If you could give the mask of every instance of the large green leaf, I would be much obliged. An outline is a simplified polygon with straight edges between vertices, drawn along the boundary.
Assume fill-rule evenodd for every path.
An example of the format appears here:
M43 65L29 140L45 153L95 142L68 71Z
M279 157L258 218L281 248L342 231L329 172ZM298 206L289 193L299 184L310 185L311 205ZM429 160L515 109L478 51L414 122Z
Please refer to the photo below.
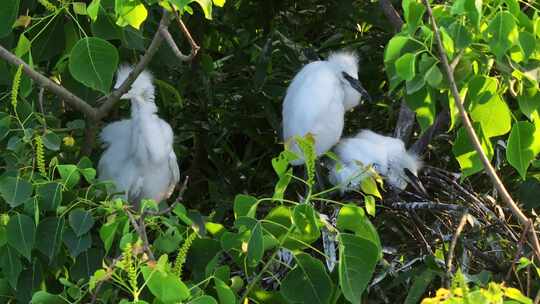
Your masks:
M459 129L452 150L458 162L463 173L463 178L482 171L484 167L477 153L471 143L466 131L463 127ZM492 159L494 151L491 143L489 139L482 130L481 126L477 123L475 126L475 131L482 145L482 149L490 161Z
M309 204L304 203L296 206L293 210L292 219L295 226L294 234L298 234L298 237L310 243L318 239L320 235L320 231L317 222L317 217L314 208Z
M64 243L67 247L71 256L75 258L80 254L90 248L92 241L91 235L89 234L82 235L81 237L78 237L72 229L66 227L63 234L62 239Z
M194 0L191 2L196 2L199 4L203 11L206 19L211 20L212 20L212 0Z
M403 79L409 81L413 79L415 75L415 66L416 58L415 54L411 53L407 53L398 58L395 62L395 67L397 75L401 77Z
M13 289L16 289L19 276L22 270L22 264L20 259L20 255L14 249L9 246L5 246L0 248L0 264L4 277L7 278L10 285Z
M212 297L207 295L203 295L203 296L198 297L189 301L188 304L218 304L218 302Z
M79 255L70 270L70 275L72 279L76 282L82 279L86 280L93 275L95 271L102 267L103 255L103 251L98 248L91 248Z
M324 267L321 261L316 259L305 253L300 253L295 255L296 267L288 273L282 282L280 290L281 294L289 301L295 303L306 303L319 304L330 303L331 298L333 291L333 284Z
M37 193L39 198L40 208L46 211L55 211L60 205L62 201L62 185L58 183L54 182L50 182L39 186Z
M25 180L18 177L6 177L1 179L0 180L0 193L5 201L9 204L12 209L24 203L29 199L32 194L32 184Z
M59 172L63 182L66 188L71 189L80 182L80 174L76 165L58 165L57 168Z
M116 24L123 27L129 25L137 29L140 29L141 24L145 21L148 15L148 12L145 6L138 0L115 0L115 10L117 18Z
M31 259L31 251L34 245L36 228L33 220L28 216L24 214L18 214L10 218L7 228L7 240L9 245L15 249L22 255L30 261Z
M432 281L435 277L435 272L430 269L426 269L421 273L414 278L414 282L410 288L406 298L404 304L415 304L420 302L422 298L422 295L424 295L427 288Z
M521 121L514 123L508 141L506 152L506 156L508 161L519 173L523 180L525 180L528 167L532 161L540 151L540 132L537 131L535 125L527 121Z
M69 215L69 223L75 234L79 237L88 232L92 228L94 224L94 220L90 212L81 208L78 208L71 211Z
M436 102L432 98L429 88L424 88L411 95L405 95L405 100L408 106L416 113L416 117L421 127L422 132L432 125L434 121L436 113ZM436 65L433 66L436 68Z
M246 216L248 217L255 218L255 214L257 209L257 198L256 198L252 196L241 194L240 194L235 197L234 202L234 214L236 219L242 216Z
M171 273L164 271L164 269L152 268L146 266L142 268L143 277L147 280L148 287L153 295L164 304L171 304L181 302L189 297L189 290L183 282L178 277Z
M219 303L224 304L235 304L237 303L235 294L234 293L231 288L220 279L216 277L214 279L215 284L215 288L217 292L219 301Z
M522 93L517 97L520 110L525 115L531 120L540 118L539 107L540 109L540 94L537 87L531 87L529 88L524 88Z
M64 229L64 218L60 217L50 217L40 221L37 228L36 237L36 243L35 247L46 256L48 257L50 262L52 262L54 258L61 248L63 231Z
M2 9L0 9L0 39L8 35L12 32L12 28L15 21L18 15L19 7L19 0L9 0L2 3Z
M339 235L339 263L338 267L339 277L339 281L344 297L352 303L361 303L361 296L372 276L380 255L380 249L372 242L356 235L343 233Z
M70 72L75 79L87 86L106 94L111 86L113 76L118 64L118 53L115 47L108 42L102 39L94 37L87 37L78 41L71 51L69 62L69 68Z
M61 304L68 303L68 302L64 300L61 296L53 294L51 294L45 291L41 290L39 291L38 291L32 295L31 304Z
M261 260L263 256L264 252L263 234L262 229L261 223L259 221L252 230L250 238L248 243L246 261L249 266L253 267L257 265Z
M511 127L511 114L507 104L497 93L498 83L497 79L490 77L477 76L469 82L469 88L467 94L470 104L469 109L472 120L481 124L484 133L488 138L505 134L509 132Z
M99 231L99 233L100 237L104 244L105 252L107 253L110 249L113 243L117 229L120 223L121 222L117 219L102 225Z
M486 33L487 37L491 50L498 58L502 58L506 51L512 47L518 40L519 35L518 30L516 23L512 14L507 11L499 11L496 15L490 22Z
M409 40L409 38L410 37L397 35L392 38L388 43L385 49L384 57L384 61L386 62L390 62L395 60L400 57L402 51L405 46Z
M363 209L353 204L347 204L340 209L337 220L337 225L338 229L343 232L348 231L354 232L357 236L361 237L373 243L380 251L382 248L379 236L376 229L365 214Z
M423 3L415 1L410 1L408 4L408 8L407 12L404 17L407 24L409 33L413 34L418 26L422 24L422 18L424 14L426 9Z

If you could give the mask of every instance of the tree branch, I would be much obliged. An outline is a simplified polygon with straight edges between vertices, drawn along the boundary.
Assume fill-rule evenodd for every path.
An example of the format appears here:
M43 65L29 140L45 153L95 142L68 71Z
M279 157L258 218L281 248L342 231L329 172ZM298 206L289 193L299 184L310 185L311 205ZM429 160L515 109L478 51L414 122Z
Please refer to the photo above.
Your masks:
M190 45L191 49L190 54L186 55L181 52L169 31L165 28L160 29L161 33L177 57L182 61L191 61L197 54L200 48L200 46L196 43L191 34L185 25L176 11L175 12L175 18L180 28L184 35L187 39Z
M52 92L68 103L74 108L85 114L87 116L93 119L97 118L97 110L80 98L69 91L33 69L21 59L0 45L0 58L4 59L7 62L15 66L23 65L23 72L42 87Z
M99 120L106 116L109 112L119 100L122 95L129 91L130 87L147 65L158 50L163 40L163 36L161 34L161 29L167 29L170 22L170 14L165 10L163 10L163 14L158 28L149 46L144 54L126 79L120 86L120 87L111 93L97 111L96 118Z
M388 0L379 0L379 2L380 6L383 11L384 14L388 20L392 25L395 31L398 32L400 31L404 23L400 16L393 6L391 2Z
M445 71L455 103L459 111L463 125L467 133L469 138L472 143L482 162L485 169L493 184L514 215L518 218L522 229L526 229L530 225L530 239L536 256L540 261L540 243L536 234L533 223L522 211L512 198L497 174L483 150L480 142L475 132L472 124L465 109L450 66L441 39L440 33L430 6L427 0L423 0L433 28L438 48L441 61Z

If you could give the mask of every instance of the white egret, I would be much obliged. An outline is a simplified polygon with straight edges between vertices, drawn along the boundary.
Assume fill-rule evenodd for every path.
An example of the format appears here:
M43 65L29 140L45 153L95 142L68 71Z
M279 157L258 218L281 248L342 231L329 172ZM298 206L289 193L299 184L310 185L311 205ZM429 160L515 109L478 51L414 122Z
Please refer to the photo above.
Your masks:
M330 181L334 186L339 186L342 192L350 191L359 189L362 180L374 172L367 169L371 165L376 172L385 178L388 183L394 187L403 191L409 183L419 192L427 196L426 191L417 176L418 170L421 168L422 164L417 155L406 150L403 141L399 139L378 134L368 130L363 130L354 137L342 139L334 149L340 161L340 167L335 162L330 169Z
M302 68L295 76L287 90L283 105L283 136L285 144L301 158L292 161L292 165L300 165L304 163L303 155L294 140L295 135L301 137L310 134L314 137L317 156L325 153L340 140L343 129L345 111L350 110L359 104L361 97L369 99L369 95L357 79L358 69L358 60L356 54L349 52L337 52L330 55L328 60L311 62Z
M176 156L173 147L173 133L169 124L157 116L154 91L153 76L147 71L143 71L138 77L130 89L121 99L131 99L131 118L115 122L106 126L101 133L100 137L106 149L99 161L98 170L100 180L111 180L115 182L116 190L125 193L125 198L138 209L141 199L153 199L158 203L170 196L179 180L179 169ZM115 89L120 86L132 70L131 66L123 65L118 69Z

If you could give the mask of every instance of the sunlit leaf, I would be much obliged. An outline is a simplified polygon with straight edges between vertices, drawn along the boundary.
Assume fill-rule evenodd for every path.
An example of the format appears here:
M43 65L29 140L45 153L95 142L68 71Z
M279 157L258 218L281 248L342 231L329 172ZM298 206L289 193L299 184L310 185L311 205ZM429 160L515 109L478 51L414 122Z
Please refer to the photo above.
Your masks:
M453 153L458 161L458 162L463 173L463 178L484 170L484 168L479 156L472 145L468 136L468 135L463 127L458 130L458 133L452 149ZM482 145L482 149L490 161L492 159L494 151L491 143L482 130L481 126L479 124L475 124L475 131Z
M521 121L514 123L508 141L506 152L506 156L508 161L519 173L523 180L525 179L528 167L532 161L540 151L540 133L532 123L525 121Z
M145 21L148 15L148 12L145 6L140 1L136 0L115 0L115 10L117 18L116 24L122 27L129 25L137 29L140 29L141 24Z
M406 53L396 60L395 64L396 72L401 78L405 80L409 80L409 81L413 79L415 75L415 64L416 58L415 54L410 53Z
M263 256L264 250L263 236L262 229L260 222L259 221L251 231L251 236L248 243L246 261L249 266L253 267L257 265L261 260Z
M491 21L487 29L487 34L488 40L490 47L493 52L498 58L502 58L502 57L506 52L511 47L518 41L518 37L519 35L516 23L512 14L507 11L499 11Z

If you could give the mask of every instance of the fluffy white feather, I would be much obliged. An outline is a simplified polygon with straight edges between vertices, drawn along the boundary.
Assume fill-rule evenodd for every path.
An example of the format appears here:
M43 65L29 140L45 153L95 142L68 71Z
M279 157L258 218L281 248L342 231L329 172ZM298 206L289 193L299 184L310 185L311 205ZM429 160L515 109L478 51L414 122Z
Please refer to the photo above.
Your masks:
M98 171L100 180L111 180L115 182L117 191L126 193L125 199L137 206L141 199L152 199L159 202L169 197L179 180L179 169L173 147L173 133L169 124L157 116L157 108L154 102L154 86L152 82L152 75L147 71L143 71L133 84L130 90L123 97L131 99L131 118L112 123L105 127L101 133L100 137L106 148L98 164ZM132 70L131 66L121 66L118 71L116 87L120 86Z
M417 155L406 150L403 142L399 139L378 134L368 130L363 130L354 137L342 139L335 148L335 152L340 160L341 168L335 162L330 169L330 182L334 185L340 187L342 191L359 190L360 182L370 174L367 168L371 164L378 174L384 176L388 183L399 189L404 190L410 180L404 173L404 169L408 169L416 176L422 164Z
M336 144L341 136L343 128L345 111L351 109L360 103L361 94L352 87L349 82L343 78L342 72L346 72L356 79L358 71L357 58L355 54L346 52L339 52L330 55L328 60L312 62L303 67L295 76L287 90L282 109L283 121L283 136L285 144L301 157L302 155L294 140L295 135L301 137L309 133L314 136L317 155L323 154ZM304 163L303 158L293 161L292 165L300 165Z

